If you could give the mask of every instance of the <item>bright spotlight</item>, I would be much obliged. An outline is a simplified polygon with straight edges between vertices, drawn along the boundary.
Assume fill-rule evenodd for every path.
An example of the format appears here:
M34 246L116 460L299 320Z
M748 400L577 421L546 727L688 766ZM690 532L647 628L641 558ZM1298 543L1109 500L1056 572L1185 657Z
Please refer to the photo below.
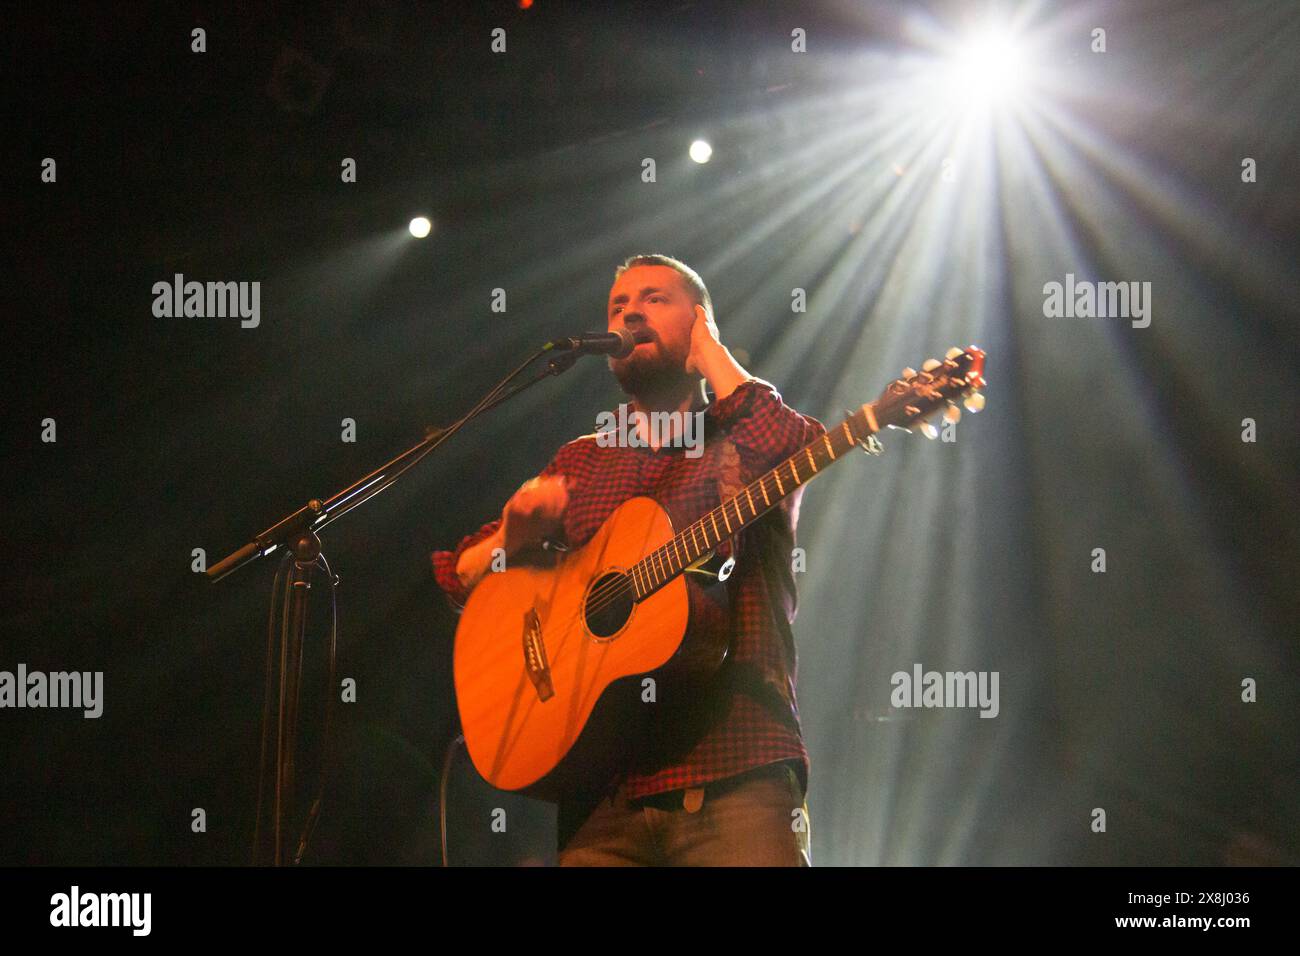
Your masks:
M416 238L426 238L430 233L432 224L428 218L424 217L416 217L410 221L409 230L412 236Z
M703 140L696 140L689 146L689 154L691 159L699 164L707 163L711 157L712 153L712 148L709 143Z
M1017 94L1023 79L1023 56L1010 37L994 30L987 30L971 38L958 52L952 67L950 78L956 97L980 104L1009 101Z

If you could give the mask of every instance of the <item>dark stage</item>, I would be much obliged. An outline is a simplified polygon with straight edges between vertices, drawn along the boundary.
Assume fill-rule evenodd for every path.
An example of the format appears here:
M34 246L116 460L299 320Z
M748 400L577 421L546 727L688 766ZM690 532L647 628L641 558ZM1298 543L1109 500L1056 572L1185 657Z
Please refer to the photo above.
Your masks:
M881 426L882 455L812 458L785 575L797 588L798 724L808 758L805 831L814 867L1295 866L1300 860L1298 311L1300 13L1291 2L1098 2L356 3L86 5L6 11L6 450L0 663L0 864L23 867L249 866L253 861L271 593L283 547L214 582L204 571L313 498L322 501L463 414L544 342L635 322L609 309L616 268L636 254L676 256L707 282L718 340L687 319L676 366L762 407L756 377L829 430L950 347L982 349L985 409L927 437ZM317 569L306 608L294 801L284 823L285 863L297 853L304 811L323 795L303 865L432 866L455 867L556 865L556 805L491 786L461 746L452 649L459 618L434 578L430 556L480 528L569 441L601 429L627 397L598 354L471 420L393 485L318 533L338 586L337 658L331 683L329 576ZM671 353L670 333L648 311L650 335L626 347ZM325 699L334 701L324 769Z

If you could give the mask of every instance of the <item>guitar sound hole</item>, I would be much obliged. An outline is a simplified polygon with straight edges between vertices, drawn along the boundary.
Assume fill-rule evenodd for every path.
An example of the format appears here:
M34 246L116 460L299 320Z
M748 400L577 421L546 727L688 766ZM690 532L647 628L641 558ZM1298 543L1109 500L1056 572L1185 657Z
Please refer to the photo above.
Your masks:
M587 627L596 637L603 638L611 637L623 628L630 616L634 605L633 592L630 579L624 573L615 571L602 575L589 587L584 604L584 614Z

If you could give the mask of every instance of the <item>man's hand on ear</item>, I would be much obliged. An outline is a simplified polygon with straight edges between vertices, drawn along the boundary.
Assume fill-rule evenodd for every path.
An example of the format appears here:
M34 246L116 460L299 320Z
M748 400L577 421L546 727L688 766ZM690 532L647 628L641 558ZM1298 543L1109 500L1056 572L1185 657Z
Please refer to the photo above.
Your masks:
M717 326L713 318L701 304L695 304L696 317L692 326L690 350L685 364L686 372L701 375L707 380L717 399L723 399L751 377L721 342Z
M695 320L691 329L690 349L686 363L686 372L704 375L704 364L712 355L725 350L720 341L717 325L702 305L696 304L695 309Z

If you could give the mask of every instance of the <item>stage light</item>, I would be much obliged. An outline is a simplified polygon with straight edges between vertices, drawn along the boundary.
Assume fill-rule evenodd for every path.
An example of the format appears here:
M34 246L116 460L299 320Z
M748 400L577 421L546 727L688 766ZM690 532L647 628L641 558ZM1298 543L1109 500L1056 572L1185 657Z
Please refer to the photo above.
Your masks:
M409 230L412 236L416 238L424 238L428 236L431 230L431 223L429 219L425 217L417 217L412 219L409 225Z
M712 148L710 144L703 140L696 140L689 146L689 154L691 159L699 164L707 163L711 157L712 152Z
M1023 80L1023 57L1012 37L994 29L986 29L970 38L956 53L948 78L954 94L958 99L982 105L1008 101L1015 97Z

